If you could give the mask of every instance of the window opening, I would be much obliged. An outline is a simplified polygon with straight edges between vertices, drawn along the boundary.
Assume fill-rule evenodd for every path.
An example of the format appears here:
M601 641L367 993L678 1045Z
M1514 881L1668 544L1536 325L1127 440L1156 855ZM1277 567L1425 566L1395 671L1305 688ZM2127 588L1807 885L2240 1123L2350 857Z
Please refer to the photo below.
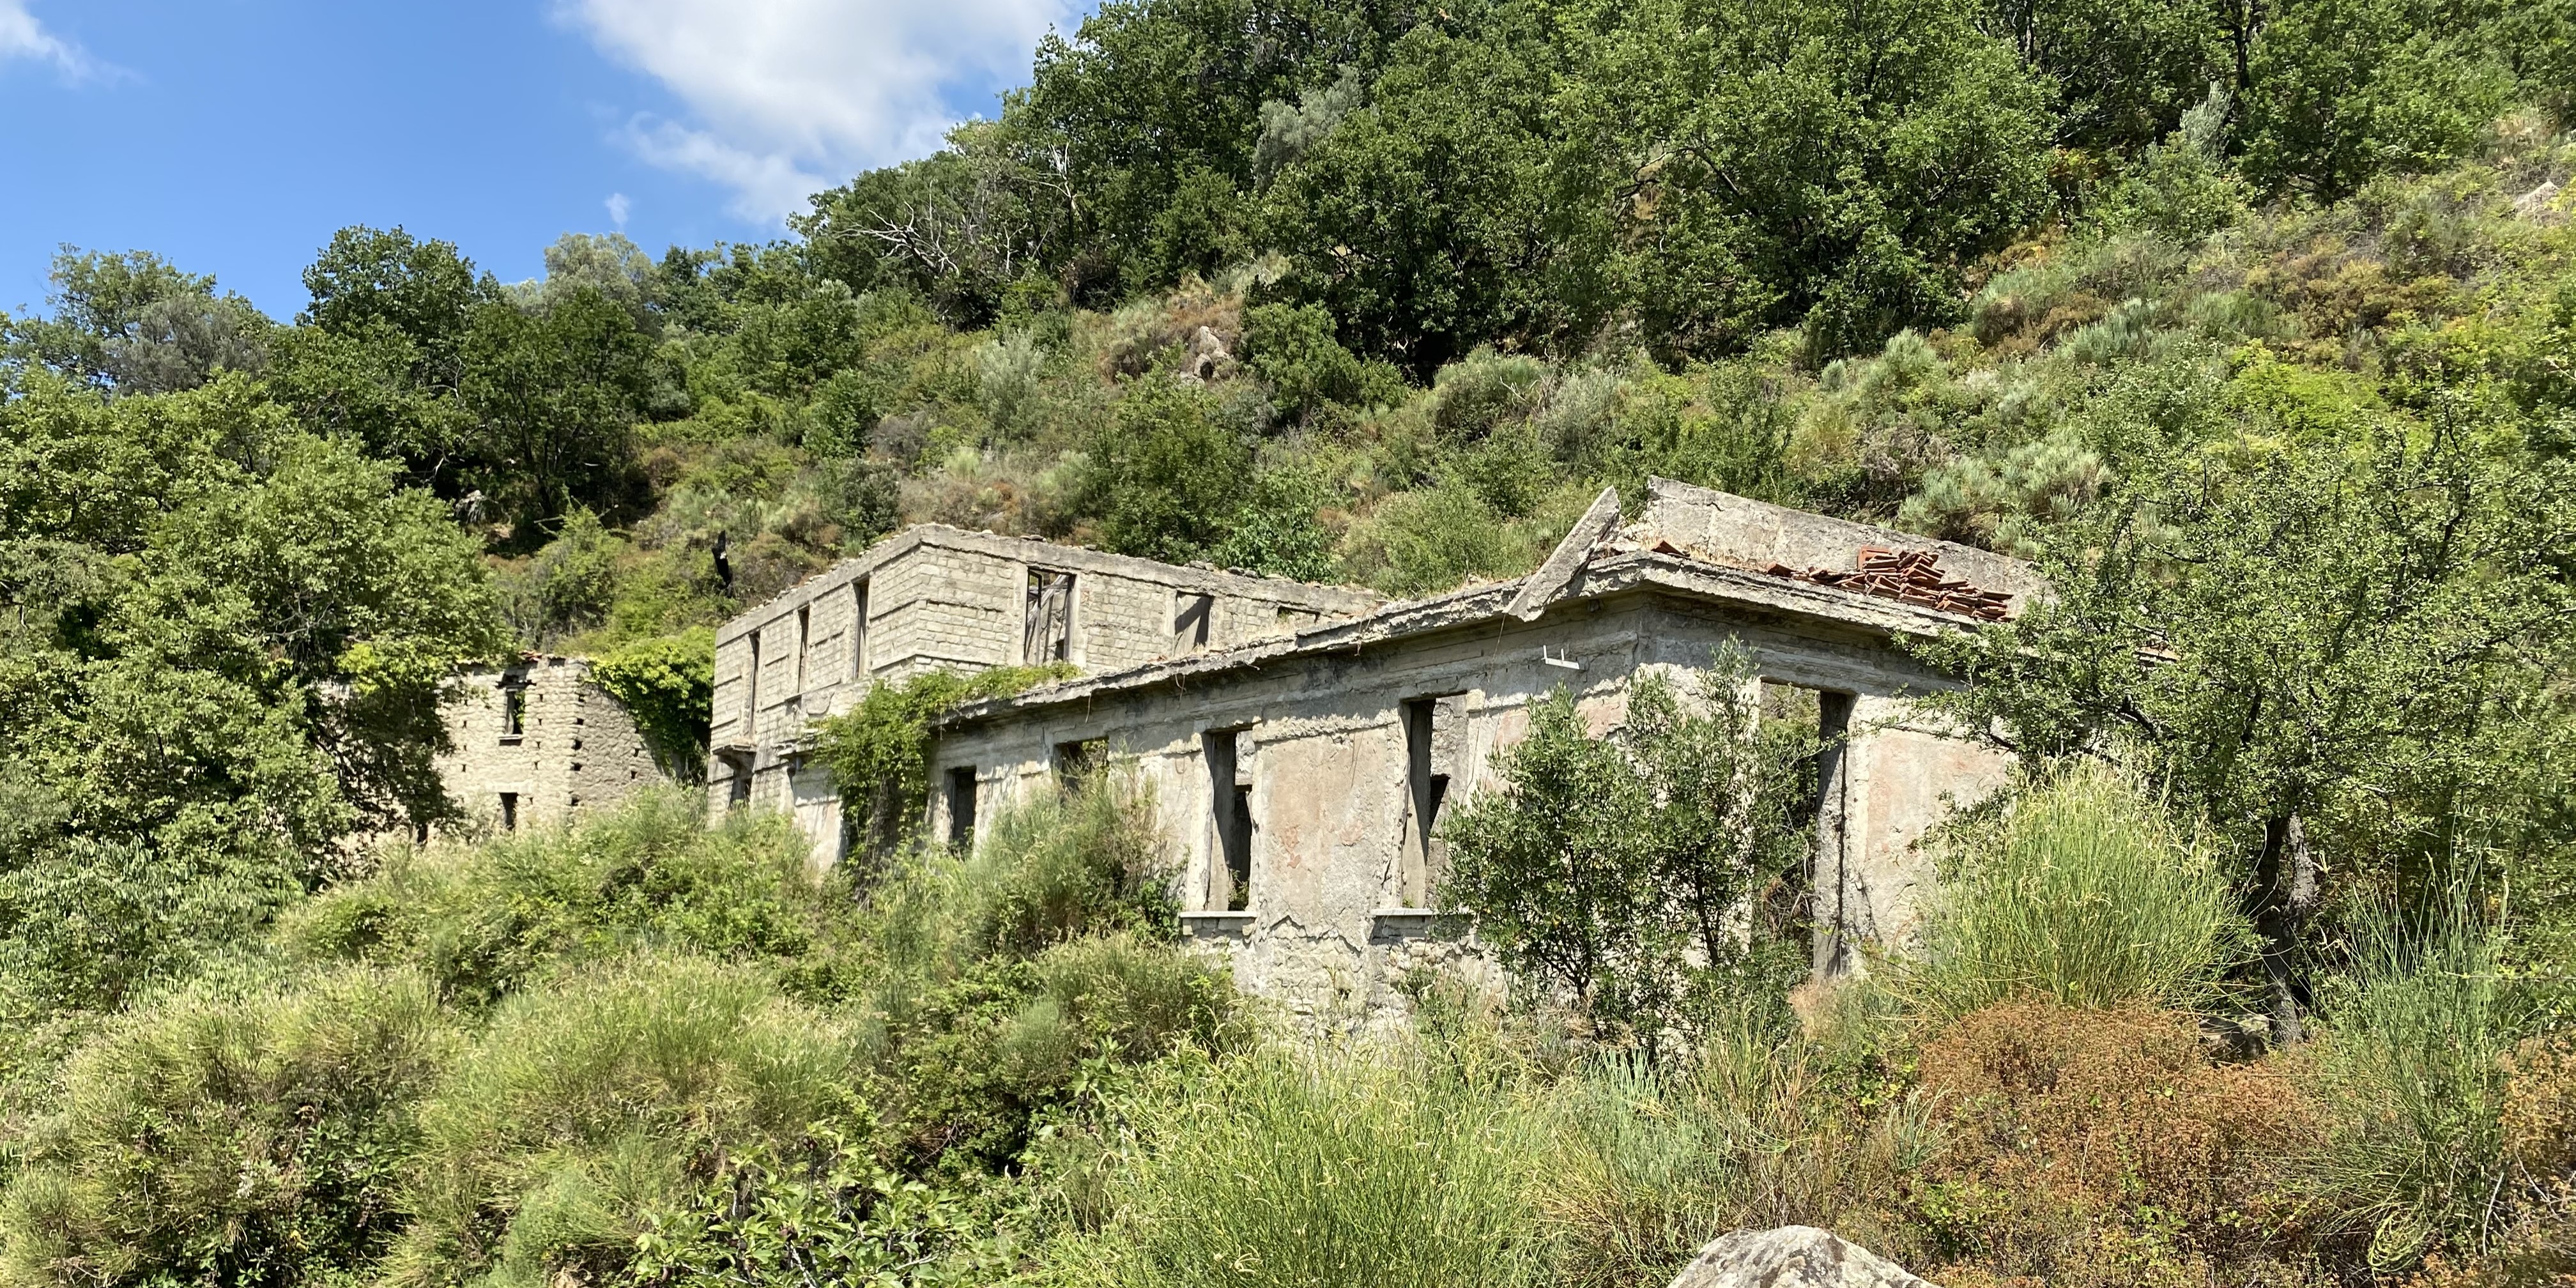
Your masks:
M502 829L506 831L516 832L518 825L518 793L505 792L498 795Z
M1780 934L1794 933L1802 921L1811 925L1812 967L1819 975L1838 975L1848 968L1852 950L1843 925L1849 883L1847 811L1849 727L1856 700L1852 694L1764 680L1761 689L1760 718L1766 727L1787 729L1809 740L1814 749L1802 765L1801 813L1792 823L1809 831L1812 841L1794 869L1776 875L1761 894L1759 913L1766 928Z
M866 673L866 650L869 604L869 585L866 580L854 582L852 589L851 623L849 627L848 678L855 681Z
M760 669L762 661L760 628L755 627L748 634L749 649L745 679L743 726L745 741L756 743L758 734Z
M1216 597L1212 594L1182 592L1177 595L1173 629L1176 652L1198 652L1209 648L1212 637L1212 620Z
M503 737L513 739L523 737L525 730L527 682L523 675L511 675L504 679L501 687L503 703Z
M1106 765L1108 749L1106 739L1087 739L1056 744L1054 751L1056 773L1059 783L1069 790L1079 790L1089 785Z
M1211 787L1211 822L1212 840L1205 907L1210 910L1241 911L1249 906L1253 823L1250 803L1252 792L1252 767L1239 730L1212 730L1202 734L1203 752Z
M811 603L799 607L797 611L796 630L795 694L801 696L807 684L808 674L807 670L811 637Z
M1024 661L1031 665L1070 659L1075 574L1032 568L1029 573L1024 632Z
M733 765L729 780L728 807L746 806L750 802L753 778L749 763L738 762Z
M949 769L947 776L948 842L952 849L963 851L972 849L975 835L977 798L978 793L975 768L971 766Z
M1408 822L1400 894L1403 907L1430 907L1431 888L1446 865L1447 845L1437 834L1454 773L1463 753L1466 702L1461 694L1409 700L1401 705L1407 752Z

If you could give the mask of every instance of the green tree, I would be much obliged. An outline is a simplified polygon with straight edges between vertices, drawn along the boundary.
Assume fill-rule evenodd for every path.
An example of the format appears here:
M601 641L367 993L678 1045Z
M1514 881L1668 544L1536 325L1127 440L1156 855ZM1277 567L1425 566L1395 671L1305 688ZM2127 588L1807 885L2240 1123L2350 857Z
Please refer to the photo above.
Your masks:
M1814 730L1757 723L1749 658L1729 651L1682 684L1648 672L1631 688L1625 722L1606 736L1592 737L1572 695L1560 688L1534 707L1528 735L1496 758L1495 782L1442 823L1452 865L1436 891L1444 905L1474 914L1481 934L1520 977L1568 995L1592 1019L1652 1043L1661 1029L1705 1017L1707 1007L1767 973L1739 933L1750 901L1774 880L1801 869L1808 841L1796 828ZM1804 965L1802 944L1786 955Z
M201 386L221 369L257 374L266 366L271 322L240 295L215 295L215 278L185 273L150 252L82 253L67 247L55 257L51 271L53 316L12 323L0 317L0 363L34 363L120 394L171 392Z
M335 866L342 842L364 832L422 824L449 811L430 766L441 739L441 687L458 663L496 652L502 640L476 547L434 498L395 487L392 466L300 431L238 375L185 394L108 399L45 375L20 382L0 410L0 744L34 825L13 831L0 870L0 951L56 1005L107 1004L138 979L181 967L190 952L235 936Z
M1084 512L1098 517L1104 542L1113 550L1179 563L1195 560L1223 541L1253 482L1253 452L1241 434L1215 420L1213 399L1203 391L1154 376L1131 383L1115 417L1084 442L1085 458L1078 490Z
M531 533L580 505L613 512L634 499L632 432L654 387L654 349L625 309L592 290L584 289L534 315L502 302L478 307L462 346L464 363L458 402L473 419L469 442L475 459L466 477L501 511Z
M2260 932L2277 1033L2295 1040L2308 994L2302 946L2334 874L2418 888L2441 872L2469 819L2545 846L2544 745L2565 722L2546 709L2535 668L2562 646L2575 606L2565 578L2576 550L2567 463L2520 454L2465 396L2446 397L2422 423L2355 399L2334 379L2257 363L2233 389L2242 436L2162 449L2132 465L2127 488L2053 534L2048 563L2056 594L2004 627L1950 637L1924 651L1977 683L1937 700L2035 760L2093 751L2128 759L2228 844Z

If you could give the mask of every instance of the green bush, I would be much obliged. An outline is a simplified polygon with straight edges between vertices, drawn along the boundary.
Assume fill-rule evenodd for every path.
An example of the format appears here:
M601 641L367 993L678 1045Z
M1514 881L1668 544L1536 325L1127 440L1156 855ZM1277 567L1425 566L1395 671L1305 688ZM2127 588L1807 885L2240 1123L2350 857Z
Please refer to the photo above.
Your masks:
M361 1272L392 1241L402 1217L406 1164L420 1137L413 1107L434 1081L457 1041L427 981L410 972L349 968L247 999L185 993L117 1021L76 1053L62 1071L62 1099L23 1137L24 1159L0 1200L0 1284L277 1284L325 1282Z
M985 698L1005 696L1076 673L1069 663L1056 662L1035 666L991 668L968 676L942 668L897 684L875 682L854 709L815 722L816 751L855 820L862 820L859 834L880 852L897 847L917 824L927 803L929 722L951 708Z
M968 856L930 847L916 847L869 894L873 934L888 965L903 975L936 978L953 975L975 961L997 957L1023 959L1082 936L1128 931L1167 941L1176 931L1176 905L1157 833L1153 798L1133 772L1113 768L1080 790L1044 790L997 812L980 845Z
M592 663L590 680L628 709L663 772L687 783L703 783L711 731L714 658L713 628L698 627L672 635L631 641Z
M1098 1237L1074 1242L1054 1257L1067 1279L1096 1284L1254 1288L1339 1284L1489 1288L1543 1282L1548 1256L1531 1199L1532 1172L1543 1136L1532 1116L1508 1109L1493 1093L1427 1068L1417 1051L1371 1049L1306 1058L1275 1048L1176 1075L1119 1105L1133 1140L1108 1184L1115 1215Z
M2234 996L2229 973L2251 956L2252 938L2225 878L2207 853L2177 831L2159 804L2111 771L2088 764L2024 790L1998 819L1961 828L1964 860L1928 913L1919 955L1897 971L1897 986L1914 1010L1950 1020L2020 994L2036 994L2071 1006L2105 1008L2131 1004L2203 1010L2225 1006Z
M407 1204L414 1218L385 1265L390 1284L546 1284L566 1274L593 1282L626 1267L649 1212L679 1209L694 1188L692 1176L738 1152L788 1153L819 1123L861 1124L859 1049L849 1029L827 1013L791 1002L758 973L697 958L638 956L594 969L547 991L511 998L420 1109L422 1143Z
M379 876L335 888L296 907L280 928L279 939L293 957L400 964L424 971L445 1000L485 1006L580 961L616 955L637 946L664 947L735 959L789 959L815 948L831 914L828 894L809 876L807 844L784 814L745 815L710 829L700 796L676 791L647 793L569 828L528 830L472 845L444 845L393 860Z
M1442 824L1452 855L1438 895L1444 904L1476 914L1479 933L1525 985L1566 995L1594 1022L1652 1045L1666 1029L1703 1020L1720 1000L1774 994L1785 964L1802 971L1806 955L1796 926L1746 926L1744 910L1776 877L1800 869L1808 842L1796 822L1815 731L1756 719L1751 658L1732 648L1680 684L1650 672L1632 686L1624 725L1606 736L1592 737L1571 693L1559 688L1533 707L1528 735L1495 758L1496 788L1480 793Z

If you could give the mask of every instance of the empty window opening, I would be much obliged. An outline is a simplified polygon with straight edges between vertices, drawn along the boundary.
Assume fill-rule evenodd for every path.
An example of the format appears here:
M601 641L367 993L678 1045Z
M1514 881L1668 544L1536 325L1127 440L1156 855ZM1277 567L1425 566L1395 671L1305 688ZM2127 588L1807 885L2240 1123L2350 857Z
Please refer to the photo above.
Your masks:
M1820 975L1836 975L1848 969L1853 948L1842 924L1853 877L1848 860L1847 747L1855 698L1852 694L1764 680L1761 689L1760 717L1766 731L1783 730L1811 748L1801 763L1800 808L1792 823L1810 832L1812 840L1798 865L1774 876L1760 893L1755 911L1765 932L1793 936L1804 925L1811 937L1813 969Z
M758 732L760 674L762 659L760 629L755 627L748 634L748 654L744 678L745 687L742 725L744 741L756 743Z
M1024 661L1030 665L1070 660L1074 603L1075 576L1071 573L1032 568L1029 573L1024 631Z
M947 775L946 801L948 814L947 843L953 850L971 850L975 837L978 789L975 768L967 766L950 769Z
M1054 749L1054 761L1057 778L1060 784L1069 790L1079 790L1088 786L1107 765L1108 747L1106 739L1089 739L1059 743Z
M1409 700L1401 706L1407 753L1408 816L1399 893L1403 907L1429 907L1434 883L1446 866L1446 842L1437 835L1453 779L1464 754L1465 728L1465 698L1459 694Z
M504 679L501 688L502 697L503 737L515 739L523 736L525 732L527 701L527 682L523 676L514 675Z
M753 781L751 770L747 763L735 762L728 783L728 807L746 807L750 803Z
M1175 651L1185 653L1204 652L1212 643L1212 620L1216 600L1213 594L1182 592L1176 595L1173 630Z
M501 825L504 831L516 832L518 825L518 793L505 792L498 795Z
M1202 734L1203 752L1211 787L1211 840L1205 909L1239 911L1249 906L1253 828L1251 801L1253 783L1251 760L1239 730L1212 730Z
M861 579L852 586L851 618L848 633L847 679L856 680L866 673L866 651L869 608L869 583Z
M800 697L807 684L807 665L810 652L811 628L811 604L798 607L796 622L796 651L794 692Z

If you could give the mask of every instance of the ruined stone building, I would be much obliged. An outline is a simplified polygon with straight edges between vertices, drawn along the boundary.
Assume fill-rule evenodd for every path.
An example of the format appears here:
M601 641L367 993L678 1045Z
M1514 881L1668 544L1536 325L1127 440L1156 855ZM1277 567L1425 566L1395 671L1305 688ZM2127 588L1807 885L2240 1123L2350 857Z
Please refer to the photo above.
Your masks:
M589 679L590 662L579 658L530 654L508 667L475 669L457 681L462 693L442 712L451 747L435 760L446 793L485 827L503 830L560 822L580 811L613 805L638 789L671 783L626 708Z
M1239 983L1301 1007L1383 1007L1410 968L1454 960L1474 969L1456 920L1436 913L1442 813L1489 784L1488 764L1526 730L1532 703L1563 685L1595 730L1620 721L1632 679L1645 671L1702 667L1729 640L1745 648L1773 697L1802 702L1834 744L1821 757L1814 887L1823 970L1844 969L1856 942L1901 940L1932 877L1914 841L1951 806L1988 793L2009 769L2001 755L1932 722L1908 699L1951 682L1904 652L1900 642L2008 614L2042 586L2030 566L1994 554L1655 479L1638 521L1622 529L1617 498L1607 492L1540 570L1525 578L1397 604L1358 591L1223 574L940 528L916 528L746 614L719 632L711 804L792 807L825 856L839 854L838 806L819 768L801 764L806 718L847 706L864 680L1062 657L1082 675L950 712L935 728L929 834L968 845L1011 800L1112 757L1131 762L1152 787L1191 936L1232 957Z

